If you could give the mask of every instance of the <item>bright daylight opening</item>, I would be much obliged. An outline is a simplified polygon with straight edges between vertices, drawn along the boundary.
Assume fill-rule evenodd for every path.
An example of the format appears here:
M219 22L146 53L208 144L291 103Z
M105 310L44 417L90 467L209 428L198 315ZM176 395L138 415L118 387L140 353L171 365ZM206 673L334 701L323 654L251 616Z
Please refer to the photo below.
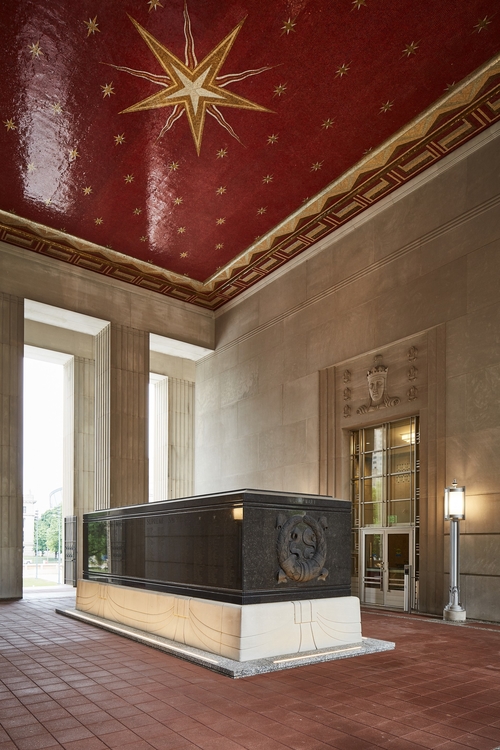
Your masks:
M23 538L23 587L31 589L35 587L53 586L64 582L62 554L62 487L63 465L63 365L49 362L24 358L24 453Z

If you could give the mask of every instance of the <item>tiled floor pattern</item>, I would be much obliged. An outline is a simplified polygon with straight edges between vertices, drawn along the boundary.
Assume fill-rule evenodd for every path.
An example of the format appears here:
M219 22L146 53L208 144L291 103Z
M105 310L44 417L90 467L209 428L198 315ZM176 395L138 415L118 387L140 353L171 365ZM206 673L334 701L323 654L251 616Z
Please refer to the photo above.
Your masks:
M409 617L370 611L363 614L363 635L396 641L396 651L342 660L234 681L142 645L54 614L55 606L71 606L72 600L30 597L20 602L0 603L0 750L34 750L39 749L96 750L113 747L122 750L281 750L360 750L366 748L391 748L395 750L419 750L423 748L491 750L500 746L500 626L488 625L452 626L415 616Z

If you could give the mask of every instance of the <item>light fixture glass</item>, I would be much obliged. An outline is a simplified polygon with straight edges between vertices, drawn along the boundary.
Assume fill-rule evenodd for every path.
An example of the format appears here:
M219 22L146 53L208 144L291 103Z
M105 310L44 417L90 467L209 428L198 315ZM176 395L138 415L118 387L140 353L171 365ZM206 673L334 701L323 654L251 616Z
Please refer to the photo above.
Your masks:
M453 519L462 520L465 518L465 486L458 487L455 479L450 487L446 487L444 491L444 500L445 520L449 520Z

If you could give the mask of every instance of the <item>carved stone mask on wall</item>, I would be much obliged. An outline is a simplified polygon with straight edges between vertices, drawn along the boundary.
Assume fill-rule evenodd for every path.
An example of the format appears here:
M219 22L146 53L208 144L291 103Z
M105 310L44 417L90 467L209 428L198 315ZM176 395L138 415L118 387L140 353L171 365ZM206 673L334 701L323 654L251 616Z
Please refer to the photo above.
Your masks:
M400 397L390 397L387 392L387 378L388 368L383 365L381 355L375 356L373 366L367 373L367 381L370 400L368 404L361 406L357 411L358 415L377 409L396 405L400 403Z

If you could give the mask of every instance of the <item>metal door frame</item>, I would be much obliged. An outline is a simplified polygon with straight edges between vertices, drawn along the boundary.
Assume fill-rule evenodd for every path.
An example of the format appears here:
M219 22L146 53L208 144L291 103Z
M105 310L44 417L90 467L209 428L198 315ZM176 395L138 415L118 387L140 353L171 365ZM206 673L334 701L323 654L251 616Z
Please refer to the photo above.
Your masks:
M387 596L389 592L388 579L389 575L387 555L388 557L388 548L387 539L389 535L400 534L408 534L410 575L408 581L405 575L405 585L409 586L409 590L406 603L404 592L401 609L412 609L414 605L414 599L413 595L414 587L414 526L407 526L401 527L395 526L393 527L366 527L360 528L360 540L359 597L362 604L366 604L371 606L395 608L395 605L387 604ZM367 534L378 534L382 535L383 554L382 585L383 602L379 603L367 602L365 595L365 538Z

